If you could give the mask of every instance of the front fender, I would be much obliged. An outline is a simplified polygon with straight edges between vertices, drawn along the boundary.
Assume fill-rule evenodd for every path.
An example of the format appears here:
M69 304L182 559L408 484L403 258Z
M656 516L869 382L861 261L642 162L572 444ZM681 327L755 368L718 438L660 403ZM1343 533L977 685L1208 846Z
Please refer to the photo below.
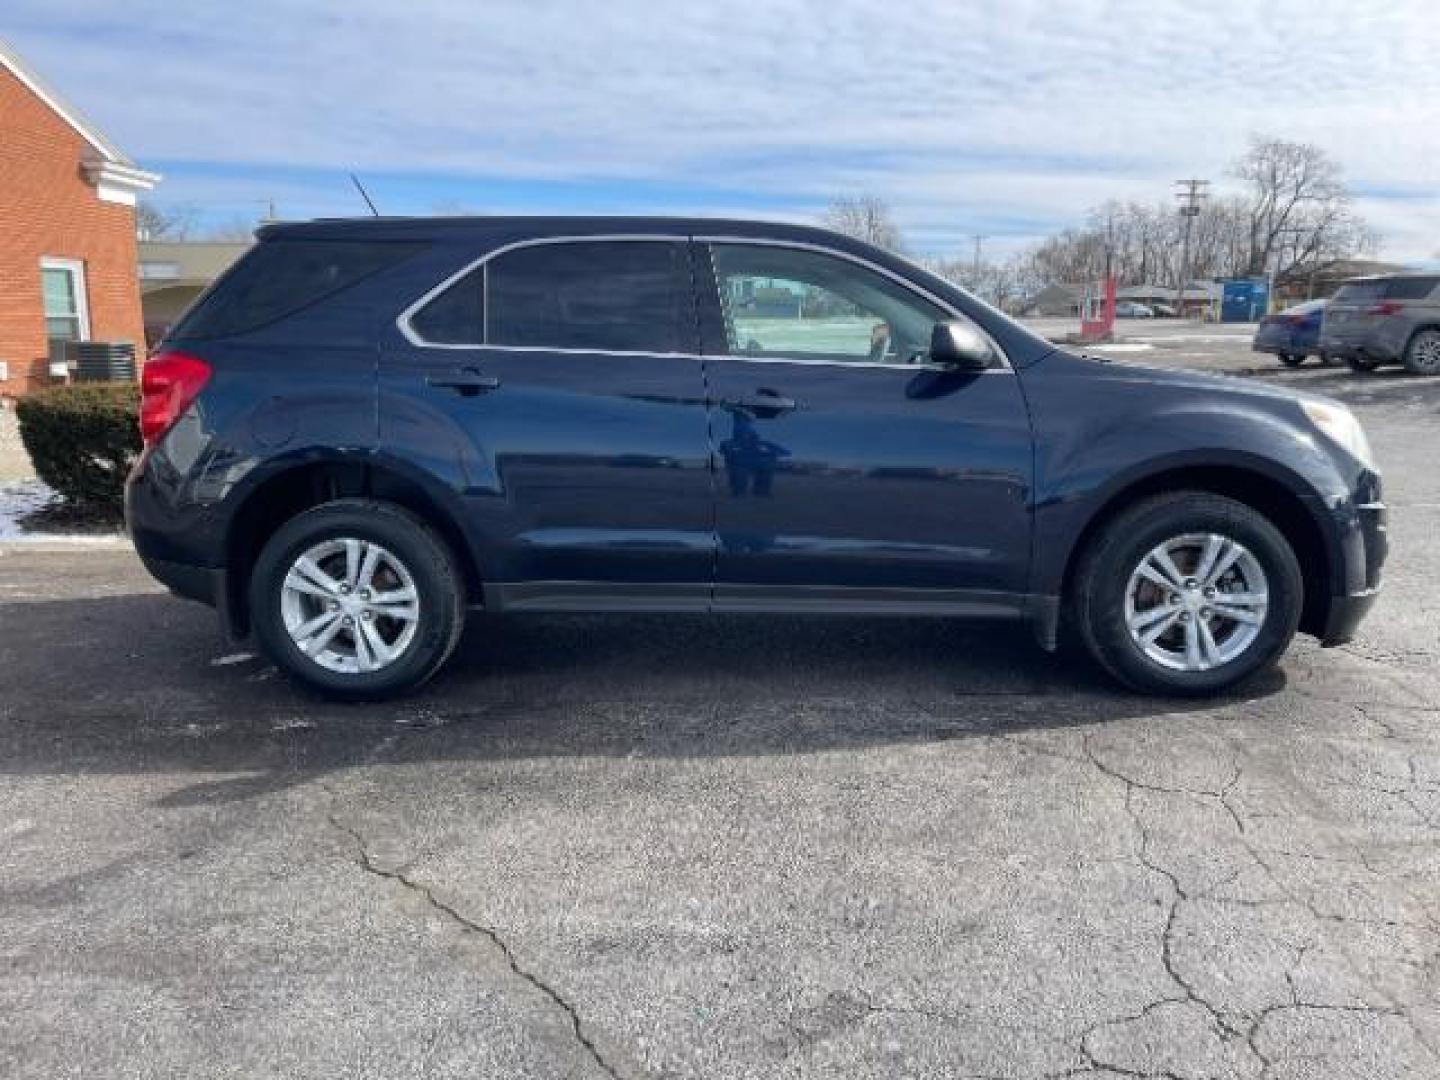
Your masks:
M1292 496L1312 518L1323 537L1332 579L1341 574L1341 538L1335 515L1350 506L1354 479L1343 475L1329 449L1305 425L1295 400L1267 393L1247 393L1244 384L1207 383L1188 386L1131 377L1065 378L1031 380L1027 386L1036 423L1035 543L1031 591L1040 595L1059 595L1075 547L1098 518L1136 489L1165 490L1166 477L1173 476L1176 484L1193 483L1200 472L1259 477Z

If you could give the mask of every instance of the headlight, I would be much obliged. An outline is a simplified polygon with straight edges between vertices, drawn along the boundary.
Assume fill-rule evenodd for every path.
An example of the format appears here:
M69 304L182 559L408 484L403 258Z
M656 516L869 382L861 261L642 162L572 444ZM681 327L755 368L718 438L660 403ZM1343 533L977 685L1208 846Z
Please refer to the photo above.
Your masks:
M1302 400L1300 404L1306 415L1317 428L1341 446L1368 468L1374 469L1375 465L1371 448L1361 425L1352 412L1343 405L1331 402Z

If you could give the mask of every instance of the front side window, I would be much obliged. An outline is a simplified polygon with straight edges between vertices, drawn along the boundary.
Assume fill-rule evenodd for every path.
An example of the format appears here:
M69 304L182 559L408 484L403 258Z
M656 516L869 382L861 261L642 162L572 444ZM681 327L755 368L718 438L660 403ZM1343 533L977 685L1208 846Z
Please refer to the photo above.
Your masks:
M46 258L41 260L41 278L46 335L51 345L52 353L63 348L63 342L88 339L89 332L86 308L84 270L83 264L75 260Z
M671 353L682 351L682 300L689 276L684 273L683 248L668 241L570 241L527 246L502 254L485 264L485 344L500 346L596 351Z
M928 360L931 335L935 324L953 317L947 311L881 274L843 258L809 250L762 245L717 243L710 246L730 354L738 356L823 359L835 362L923 363Z

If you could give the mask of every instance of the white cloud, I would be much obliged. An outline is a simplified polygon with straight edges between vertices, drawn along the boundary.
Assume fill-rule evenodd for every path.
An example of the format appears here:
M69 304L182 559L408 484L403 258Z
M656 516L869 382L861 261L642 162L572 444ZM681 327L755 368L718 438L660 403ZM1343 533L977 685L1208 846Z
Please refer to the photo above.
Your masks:
M714 188L718 205L733 191L818 204L836 190L869 187L892 198L913 235L927 243L1002 221L1008 235L1079 217L1087 205L1109 196L1163 198L1182 174L1223 179L1224 169L1254 130L1323 144L1364 188L1440 191L1440 25L1431 0L1393 0L1376 7L1349 0L1221 0L1203 5L1164 0L863 3L858 0L772 0L764 5L523 0L303 3L280 0L189 4L179 19L171 0L128 0L121 19L110 0L74 0L61 8L35 0L10 0L11 34L29 57L137 157L274 166L316 166L520 178L643 181ZM1421 257L1439 247L1434 214L1413 200L1374 199L1365 204L1395 256Z

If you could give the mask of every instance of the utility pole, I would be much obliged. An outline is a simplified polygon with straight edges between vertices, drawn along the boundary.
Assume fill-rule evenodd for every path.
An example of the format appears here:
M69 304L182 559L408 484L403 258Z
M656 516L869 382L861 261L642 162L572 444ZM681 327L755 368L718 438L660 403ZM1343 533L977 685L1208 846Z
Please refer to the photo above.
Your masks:
M1182 250L1177 287L1177 317L1184 317L1184 296L1189 268L1189 253L1192 225L1195 218L1199 216L1201 201L1209 196L1204 190L1209 184L1208 180L1193 179L1177 181L1176 185L1180 190L1175 193L1181 204L1179 212L1183 220L1183 231Z
M974 243L973 268L973 280L974 286L977 290L980 284L981 264L981 254L983 241L989 238L987 234L972 234Z

